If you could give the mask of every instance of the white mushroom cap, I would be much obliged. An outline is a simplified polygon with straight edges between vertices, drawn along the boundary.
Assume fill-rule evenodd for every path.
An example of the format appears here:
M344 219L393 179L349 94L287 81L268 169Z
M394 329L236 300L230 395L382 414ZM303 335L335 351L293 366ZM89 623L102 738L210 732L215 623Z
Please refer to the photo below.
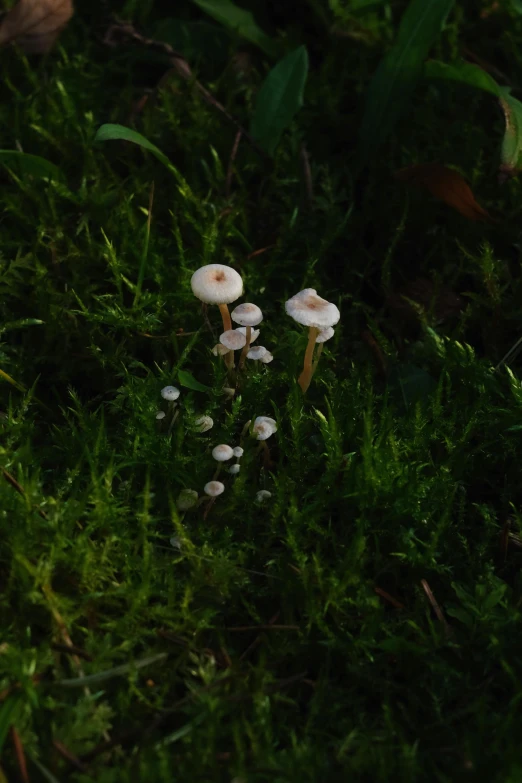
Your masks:
M235 475L237 475L240 471L240 465L236 463L236 464L231 465L228 470L229 473Z
M262 502L266 499L269 499L272 495L272 493L266 490L259 490L256 494L256 501L258 502Z
M265 354L260 358L260 361L265 364L267 364L273 361L273 355L267 350Z
M333 326L340 320L340 312L336 305L318 296L315 289L308 288L300 292L294 296L285 303L286 312L297 322L306 326L315 327L322 329Z
M156 414L156 418L157 420L161 420L165 418L166 414L164 411L158 411Z
M230 352L230 349L226 348L226 346L221 344L220 342L213 347L212 352L215 356L221 356L226 354Z
M211 481L204 485L204 492L211 497L215 497L223 493L225 488L222 482L216 481Z
M196 490L190 489L183 489L179 494L176 501L176 505L179 510L184 511L188 510L194 507L197 503L198 499L198 494Z
M231 318L234 322L244 326L257 326L263 319L263 315L261 309L256 305L252 303L244 303L237 306L231 313Z
M214 425L214 421L209 415L203 415L197 418L196 418L194 422L199 432L205 432L211 429Z
M236 350L240 349L244 347L246 343L246 337L241 333L237 330L233 329L225 332L221 334L220 339L220 343L230 350Z
M217 461L222 462L226 461L230 459L234 456L232 448L228 445L224 444L220 444L212 449L212 454L213 458Z
M175 549L181 550L182 544L181 540L178 536L174 536L169 539L169 542L173 548L177 548Z
M277 431L277 424L273 418L262 416L255 419L253 427L253 432L258 440L266 440Z
M233 302L241 296L243 292L243 282L241 277L236 270L228 266L220 264L209 264L198 269L192 276L191 281L191 285L194 295L202 301L209 304L227 304Z
M260 360L268 353L267 349L263 346L255 346L249 350L247 354L247 358L253 360Z
M251 333L250 344L251 344L259 337L260 331L253 328L251 329ZM246 338L246 327L237 327L235 331L237 331L245 335Z
M233 453L234 457L239 458L241 458L242 457L244 453L244 449L242 447L238 446L233 448Z
M161 396L166 400L170 401L174 401L178 399L180 395L180 391L177 387L171 386L165 386L161 391Z
M328 327L320 330L318 336L317 334L316 343L322 343L327 341L333 337L335 332L332 327Z
M222 392L223 390L224 395L230 398L234 397L236 391L234 388L228 387L223 387Z

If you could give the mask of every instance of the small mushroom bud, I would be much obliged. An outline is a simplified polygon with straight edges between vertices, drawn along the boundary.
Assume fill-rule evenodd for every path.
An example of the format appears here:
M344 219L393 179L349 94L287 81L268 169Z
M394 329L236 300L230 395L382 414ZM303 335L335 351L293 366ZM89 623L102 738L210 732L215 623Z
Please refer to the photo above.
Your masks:
M228 349L233 351L238 350L244 347L246 342L246 337L240 332L236 330L232 329L225 332L220 336L220 343Z
M256 502L261 503L265 500L269 499L272 495L272 493L266 490L259 490L256 494Z
M180 395L180 390L173 386L165 386L161 391L161 395L166 401L172 402L178 399Z
M223 484L218 481L213 480L204 485L204 490L205 494L206 494L212 498L216 497L224 492L225 488Z
M240 471L240 465L236 463L236 464L231 465L228 470L229 473L233 475L237 475Z
M261 363L266 364L267 364L273 361L273 355L267 350L265 354L260 358Z
M199 432L205 432L209 430L214 426L214 422L212 418L206 414L195 419L194 423Z
M267 349L263 346L259 345L250 349L247 354L247 358L251 360L257 361L258 360L262 360L264 356L268 353Z
M244 449L241 447L238 446L233 448L233 455L238 459L242 457L244 453Z
M226 348L226 346L220 343L218 343L213 347L212 352L215 356L223 356L229 353L230 349Z
M176 505L179 511L186 511L194 507L197 503L198 499L198 494L196 490L190 489L183 489L179 494L176 501Z
M215 460L219 462L224 462L229 460L234 456L233 449L228 445L224 444L220 444L212 449L212 455Z
M252 303L245 303L236 307L231 314L232 319L246 329L245 333L246 341L237 368L242 369L246 360L250 345L252 341L252 327L260 324L263 319L263 315L261 309L256 305Z
M166 414L164 411L158 411L156 414L156 420L161 420L165 418Z

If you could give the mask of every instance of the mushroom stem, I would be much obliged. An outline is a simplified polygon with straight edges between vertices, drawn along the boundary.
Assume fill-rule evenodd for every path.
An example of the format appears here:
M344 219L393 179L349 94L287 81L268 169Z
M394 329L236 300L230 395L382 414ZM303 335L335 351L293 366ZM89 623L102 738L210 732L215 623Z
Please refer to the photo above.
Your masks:
M303 371L299 377L298 382L302 390L303 394L305 394L310 385L313 373L312 359L316 341L319 331L318 327L311 326L309 329L309 337L304 359Z
M320 343L316 354L315 360L313 363L312 372L312 376L315 374L319 361L321 355L323 350L324 343Z
M272 464L269 446L266 441L262 441L259 447L258 454L262 454L263 460L263 467L267 470L271 469Z
M232 330L232 324L229 310L227 304L219 304L219 308L222 318L224 331ZM234 367L234 351L229 351L224 357L225 363L228 370L232 370Z
M244 366L247 356L248 352L250 348L252 332L252 326L246 326L246 342L244 347L243 347L238 365L238 370L241 370Z

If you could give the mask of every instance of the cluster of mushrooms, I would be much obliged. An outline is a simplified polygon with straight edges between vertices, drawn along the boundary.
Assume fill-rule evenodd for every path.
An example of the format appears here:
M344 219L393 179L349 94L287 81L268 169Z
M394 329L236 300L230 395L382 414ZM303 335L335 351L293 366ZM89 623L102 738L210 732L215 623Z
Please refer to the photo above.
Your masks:
M238 366L238 370L242 369L247 358L267 364L273 360L272 354L263 346L250 347L259 335L259 330L254 329L264 320L261 309L253 303L240 304L230 313L228 305L236 301L243 293L243 281L238 272L229 266L218 264L209 264L198 269L191 278L191 285L194 295L206 304L218 305L220 311L224 330L220 337L220 341L213 349L214 355L223 355L228 370L233 370L235 365L234 351L241 350ZM309 327L309 337L304 360L303 370L298 381L304 394L308 389L321 354L323 344L333 336L334 332L333 328L340 320L340 312L336 305L321 298L314 289L306 288L287 301L285 305L286 312L298 323ZM240 325L233 329L232 322ZM314 352L317 344L318 348L314 359Z

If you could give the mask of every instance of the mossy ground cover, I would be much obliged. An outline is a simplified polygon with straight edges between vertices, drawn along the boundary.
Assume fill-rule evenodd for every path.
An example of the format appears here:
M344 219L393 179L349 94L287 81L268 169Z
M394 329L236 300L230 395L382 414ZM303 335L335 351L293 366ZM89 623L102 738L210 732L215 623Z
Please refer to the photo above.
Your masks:
M193 3L129 2L120 5L78 2L76 15L49 56L37 60L12 49L1 50L0 146L43 157L59 167L63 181L48 181L4 167L1 175L0 344L0 558L2 779L41 781L337 781L521 781L522 616L521 541L522 372L519 358L501 361L522 334L521 181L497 182L503 117L494 98L462 85L421 80L397 127L360 173L355 152L365 95L373 72L395 37L405 3L308 2L297 11L283 4L250 2L260 27L286 51L304 44L311 60L304 105L270 158L242 138L232 160L237 128L197 89L197 78L246 129L258 91L272 63L262 50L221 27ZM204 314L189 285L193 270L213 261L233 266L244 278L245 298L263 308L262 341L275 356L269 365L249 362L233 400L225 395L226 367L210 353L221 331L217 307ZM457 2L431 52L445 63L475 57L519 97L522 80L522 19L518 3ZM297 384L307 333L286 316L283 302L306 286L338 305L343 315L305 398ZM495 222L472 222L425 192L410 190L392 175L399 168L431 160L457 167ZM268 415L278 422L267 453L246 432L239 476L223 473L226 490L215 502L181 514L175 500L184 487L202 491L216 469L210 452L217 443L238 444L246 421ZM145 37L164 37L189 60L194 76L185 80L158 49L106 35L115 10ZM92 143L98 127L109 122L133 127L169 156L171 170L138 146L124 142ZM169 383L182 389L176 420L159 392ZM211 431L195 433L194 418L205 413L215 420ZM272 494L262 505L255 500L261 488Z

